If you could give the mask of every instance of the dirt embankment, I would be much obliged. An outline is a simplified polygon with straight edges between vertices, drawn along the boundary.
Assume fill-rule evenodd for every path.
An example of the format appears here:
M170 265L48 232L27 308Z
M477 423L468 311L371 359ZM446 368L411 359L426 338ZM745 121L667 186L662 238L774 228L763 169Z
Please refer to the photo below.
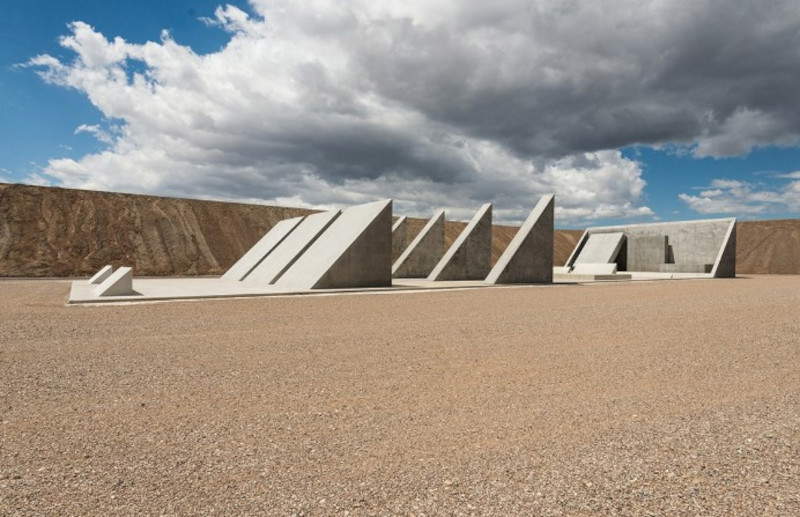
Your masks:
M107 263L132 266L137 275L213 275L222 273L279 220L313 212L304 209L113 193L0 183L0 276L44 277L89 275ZM581 232L559 231L556 236L556 261L565 259ZM497 258L516 231L514 227L494 226L493 259ZM450 244L466 224L459 222L447 222L446 239ZM411 219L407 237L409 242L424 224L425 219Z
M800 274L800 219L785 219L781 220L747 221L737 223L737 244L736 249L737 273L744 274Z

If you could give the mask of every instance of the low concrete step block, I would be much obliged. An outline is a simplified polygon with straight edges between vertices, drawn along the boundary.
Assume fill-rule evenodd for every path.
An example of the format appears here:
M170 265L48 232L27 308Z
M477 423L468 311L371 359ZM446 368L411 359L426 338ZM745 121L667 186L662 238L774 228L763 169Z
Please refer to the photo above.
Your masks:
M128 267L122 267L117 269L100 284L93 289L96 296L127 296L136 294L132 287L133 273L132 268Z
M90 278L89 283L92 284L100 284L113 273L113 265L106 265L98 271L95 275Z

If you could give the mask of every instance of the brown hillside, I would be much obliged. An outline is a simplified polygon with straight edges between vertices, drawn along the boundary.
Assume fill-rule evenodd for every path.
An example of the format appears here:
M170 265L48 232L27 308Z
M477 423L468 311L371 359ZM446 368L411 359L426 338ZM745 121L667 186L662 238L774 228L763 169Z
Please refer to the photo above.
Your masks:
M737 273L744 274L800 274L800 219L785 219L783 220L748 221L737 222L737 244L736 249Z

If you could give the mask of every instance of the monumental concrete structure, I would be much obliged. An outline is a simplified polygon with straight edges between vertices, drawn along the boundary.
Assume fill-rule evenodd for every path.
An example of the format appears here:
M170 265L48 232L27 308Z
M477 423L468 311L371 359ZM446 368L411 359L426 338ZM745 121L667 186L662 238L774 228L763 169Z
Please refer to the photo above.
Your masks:
M735 219L717 219L588 228L565 265L574 270L581 264L599 264L607 257L612 257L604 263L614 263L619 272L658 274L679 277L683 276L708 277L735 277Z
M221 278L227 280L240 281L245 279L251 272L254 269L301 223L305 216L281 220L277 223L253 246L235 263L223 274Z
M485 280L489 284L538 283L551 283L553 278L553 271L554 211L555 197L552 193L541 198L503 252Z
M316 240L340 214L340 210L329 211L306 216L286 238L245 277L244 281L249 283L268 284L274 284Z
M107 265L102 268L94 275L90 278L89 283L92 284L100 284L113 273L113 268L111 265Z
M123 296L136 294L132 286L132 281L133 277L132 268L128 267L120 267L94 288L94 294L101 297L106 296Z
M277 287L296 289L320 289L370 287L388 287L392 285L391 275L392 227L392 199L346 208L277 281Z
M439 261L444 252L444 234L445 212L442 208L433 216L395 262L392 267L392 276L399 278L423 278L428 276Z
M492 206L490 202L480 207L471 220L450 247L428 276L428 280L434 281L455 280L484 280L490 271L491 263L492 219Z
M403 251L407 235L408 227L407 216L400 216L394 223L392 227L392 262L396 261Z

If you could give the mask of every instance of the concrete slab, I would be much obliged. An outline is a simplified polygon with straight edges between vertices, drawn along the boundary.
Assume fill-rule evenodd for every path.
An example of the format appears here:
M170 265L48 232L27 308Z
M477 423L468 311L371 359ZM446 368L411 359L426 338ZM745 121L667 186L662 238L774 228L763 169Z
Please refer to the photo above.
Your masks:
M541 198L504 251L486 278L486 282L492 284L515 283L552 283L553 267L554 210L554 194L549 194Z
M580 263L575 265L570 274L583 275L612 275L617 273L617 263L602 263L596 264Z
M280 244L251 271L244 281L250 283L266 285L275 283L317 239L342 212L338 209L307 216Z
M634 280L633 275L629 274L583 274L569 273L567 274L555 274L553 281L555 283L575 283L598 282L627 281Z
M243 280L301 223L305 216L302 216L279 221L253 246L235 263L222 275L221 279L239 281Z
M404 245L406 240L408 227L407 216L400 216L394 223L392 227L392 262L396 261L402 253L404 249Z
M490 271L491 259L492 217L492 203L486 203L479 209L428 276L429 280L439 281L446 280L484 280Z
M445 212L442 208L433 216L395 262L392 267L392 276L398 278L406 278L427 277L436 265L444 253L444 234Z
M391 254L392 200L388 199L347 208L341 214L275 283L277 286L296 289L318 289L391 286Z
M582 249L575 260L574 265L585 263L591 264L610 263L615 261L624 241L625 234L621 232L616 232L612 233L590 233Z
M107 265L102 268L94 275L90 278L89 283L96 285L100 284L106 279L113 273L113 265Z
M132 283L133 275L132 268L128 267L121 267L116 270L98 285L93 287L93 294L98 297L111 296L125 296L134 295L137 293L133 290Z

